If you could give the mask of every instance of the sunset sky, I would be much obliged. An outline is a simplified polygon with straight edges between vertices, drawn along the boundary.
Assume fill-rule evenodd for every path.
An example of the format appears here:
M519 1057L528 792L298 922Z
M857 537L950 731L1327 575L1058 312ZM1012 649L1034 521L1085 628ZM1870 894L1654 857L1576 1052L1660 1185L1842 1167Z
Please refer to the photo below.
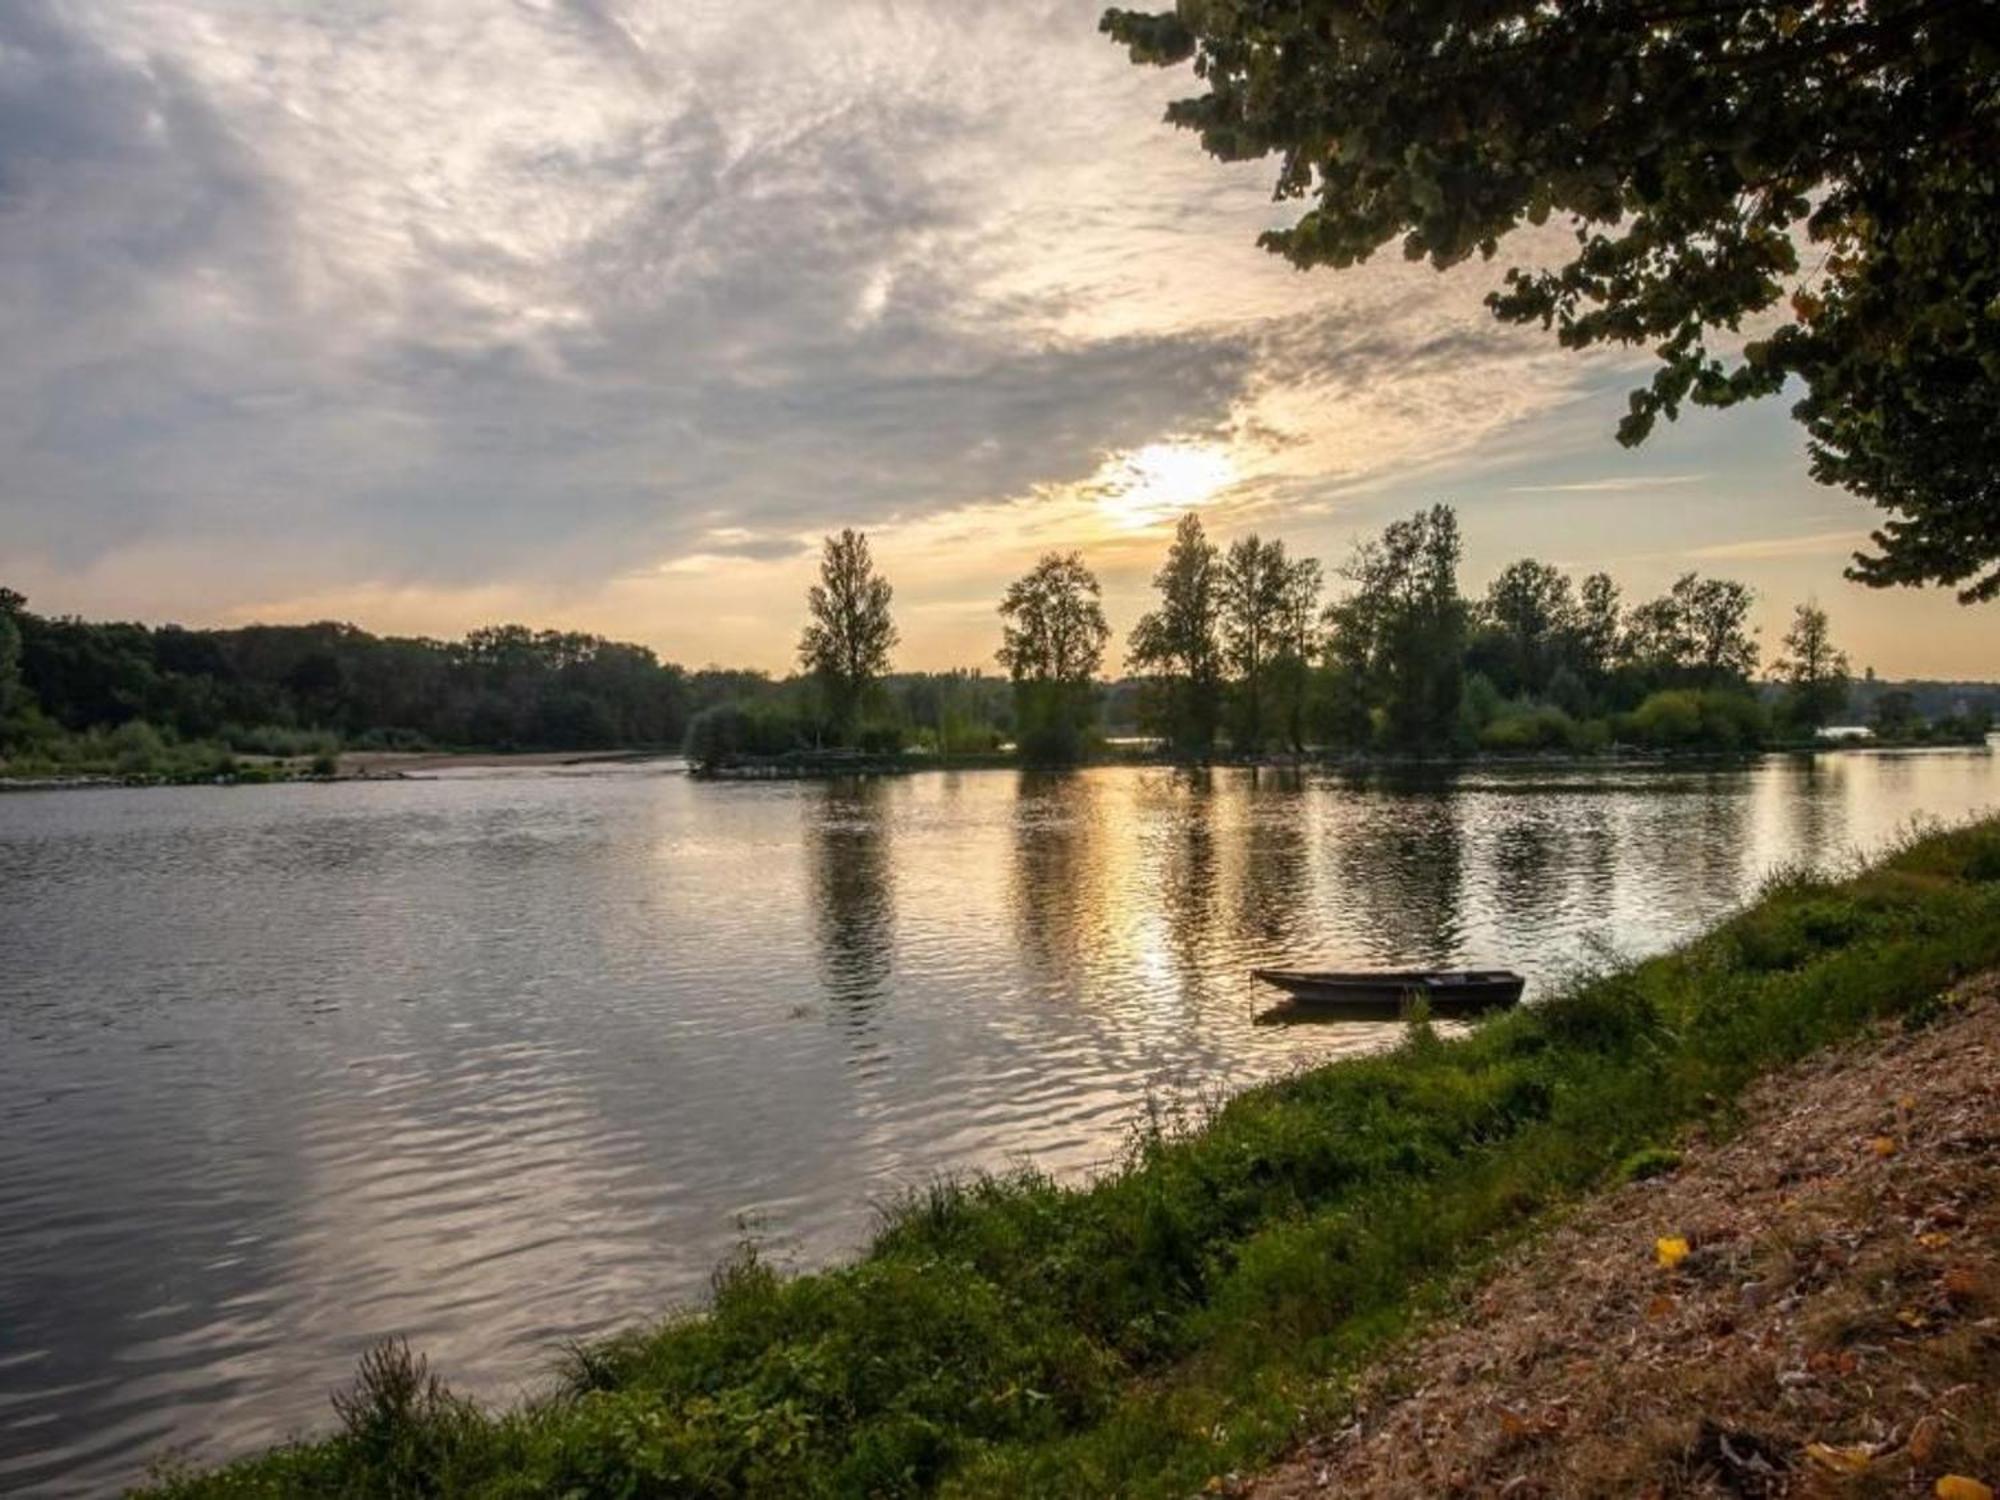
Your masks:
M2000 608L1962 609L1946 593L1869 592L1839 576L1876 513L1809 480L1786 402L1686 418L1634 453L1610 435L1646 356L1579 358L1482 310L1501 265L1442 274L1389 257L1350 272L1295 273L1252 243L1278 218L1267 165L1220 166L1158 118L1191 77L1135 68L1095 31L1098 0L786 5L737 0L9 0L0 10L0 576L39 610L203 624L344 617L373 630L449 634L505 617L643 640L675 660L788 667L820 533L862 525L896 588L905 666L992 665L998 592L1043 549L1079 547L1100 571L1120 634L1140 610L1174 515L1195 505L1221 539L1254 527L1335 562L1386 519L1440 499L1460 506L1470 591L1520 554L1613 573L1639 598L1692 567L1753 583L1768 656L1793 602L1816 595L1856 661L1888 675L2000 676Z

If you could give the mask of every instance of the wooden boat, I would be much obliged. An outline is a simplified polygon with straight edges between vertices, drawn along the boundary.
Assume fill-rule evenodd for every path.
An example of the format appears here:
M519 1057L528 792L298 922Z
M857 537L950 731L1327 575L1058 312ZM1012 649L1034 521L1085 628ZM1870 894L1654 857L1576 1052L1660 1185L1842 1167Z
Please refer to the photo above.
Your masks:
M1372 1018L1397 1016L1408 1001L1424 998L1433 1016L1455 1016L1511 1006L1519 1001L1526 982L1522 975L1506 970L1454 971L1383 971L1365 972L1253 969L1253 976L1286 992L1296 1004L1319 1010L1334 1010Z

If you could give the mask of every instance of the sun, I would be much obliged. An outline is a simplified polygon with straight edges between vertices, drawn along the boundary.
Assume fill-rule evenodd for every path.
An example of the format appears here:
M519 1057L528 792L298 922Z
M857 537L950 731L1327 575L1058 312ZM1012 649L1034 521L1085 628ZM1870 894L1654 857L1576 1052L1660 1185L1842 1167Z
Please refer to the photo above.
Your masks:
M1218 447L1197 443L1166 442L1150 444L1107 460L1087 487L1103 516L1121 529L1138 531L1205 502L1239 478L1237 467L1226 451Z

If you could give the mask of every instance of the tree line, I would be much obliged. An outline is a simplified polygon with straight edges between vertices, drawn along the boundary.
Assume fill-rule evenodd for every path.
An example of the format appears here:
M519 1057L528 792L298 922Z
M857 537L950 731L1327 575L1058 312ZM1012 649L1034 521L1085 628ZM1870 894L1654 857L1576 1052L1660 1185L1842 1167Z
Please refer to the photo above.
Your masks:
M1747 586L1687 572L1662 595L1628 604L1608 573L1574 577L1535 558L1511 562L1476 599L1459 590L1462 545L1455 511L1441 504L1389 524L1329 573L1322 563L1254 533L1219 547L1193 512L1182 517L1153 584L1155 601L1130 630L1124 683L1103 682L1110 635L1099 581L1078 552L1050 552L1006 589L999 603L1001 680L976 671L894 673L893 588L876 567L865 535L851 529L826 538L792 677L672 664L642 645L512 624L479 628L456 640L379 636L339 623L206 630L35 615L21 594L0 588L0 759L147 763L163 745L213 745L218 753L300 755L350 748L685 749L701 764L801 754L993 753L1011 740L1022 761L1062 765L1090 755L1112 722L1155 736L1183 756L1375 751L1408 755L1611 747L1738 749L1811 734L1848 710L1851 674L1823 609L1801 603L1763 682ZM1864 692L1882 731L1897 738L1980 733L1978 712L1932 724L1908 693L1880 692Z
M1254 533L1218 547L1194 512L1183 516L1153 584L1157 602L1131 629L1126 666L1137 682L1136 724L1186 756L1329 750L1452 755L1476 750L1745 749L1778 739L1808 739L1848 708L1851 673L1822 608L1800 603L1763 683L1747 585L1686 572L1661 596L1626 605L1617 582L1601 571L1577 579L1535 558L1510 563L1479 598L1465 598L1457 583L1462 547L1455 510L1441 504L1390 524L1335 570L1342 590L1328 602L1323 564ZM832 749L882 753L897 749L914 724L937 748L954 748L948 724L909 714L885 686L894 646L893 588L875 569L865 535L849 530L827 538L798 653L801 675L779 693L719 704L695 717L687 744L698 763ZM1077 552L1049 552L1003 593L998 661L1010 676L1012 733L1021 759L1059 764L1085 756L1105 722L1104 654L1111 635L1098 580ZM959 715L959 748L985 748L1002 730L990 696L961 692L958 702L982 705L987 717ZM1929 730L1908 714L1880 726L1903 739ZM1983 733L1983 720L1944 724L1944 734Z

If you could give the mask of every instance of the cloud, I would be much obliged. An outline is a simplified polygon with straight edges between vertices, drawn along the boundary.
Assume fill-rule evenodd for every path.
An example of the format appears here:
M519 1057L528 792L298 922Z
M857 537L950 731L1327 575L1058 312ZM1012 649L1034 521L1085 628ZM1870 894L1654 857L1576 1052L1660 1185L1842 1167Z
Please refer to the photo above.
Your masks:
M1806 534L1754 539L1696 547L1687 551L1686 556L1707 560L1762 560L1829 555L1845 556L1869 545L1866 531L1844 529Z
M1583 481L1509 486L1509 492L1519 494L1623 493L1650 491L1660 488L1692 484L1707 480L1710 476L1706 473L1678 473L1672 474L1615 476Z
M1295 211L1270 201L1268 163L1216 164L1158 118L1189 77L1134 68L1096 33L1097 0L968 7L951 0L855 0L835 6L575 0L257 3L253 0L17 0L0 10L0 533L12 582L62 608L203 618L343 612L399 628L460 629L488 611L543 614L619 632L690 630L774 658L790 633L730 592L793 586L820 531L857 523L926 576L905 592L934 610L991 594L998 569L1039 544L1104 545L1107 566L1137 575L1151 535L1113 536L1082 490L1131 453L1166 442L1215 447L1235 478L1208 501L1219 525L1318 523L1371 495L1548 454L1548 423L1618 359L1569 355L1538 332L1497 326L1481 306L1499 268L1472 264L1445 275L1387 258L1338 276L1302 277L1252 245L1257 231ZM1673 474L1518 487L1549 494L1694 482ZM1602 443L1605 424L1576 424L1575 442ZM1554 229L1509 249L1557 248Z

